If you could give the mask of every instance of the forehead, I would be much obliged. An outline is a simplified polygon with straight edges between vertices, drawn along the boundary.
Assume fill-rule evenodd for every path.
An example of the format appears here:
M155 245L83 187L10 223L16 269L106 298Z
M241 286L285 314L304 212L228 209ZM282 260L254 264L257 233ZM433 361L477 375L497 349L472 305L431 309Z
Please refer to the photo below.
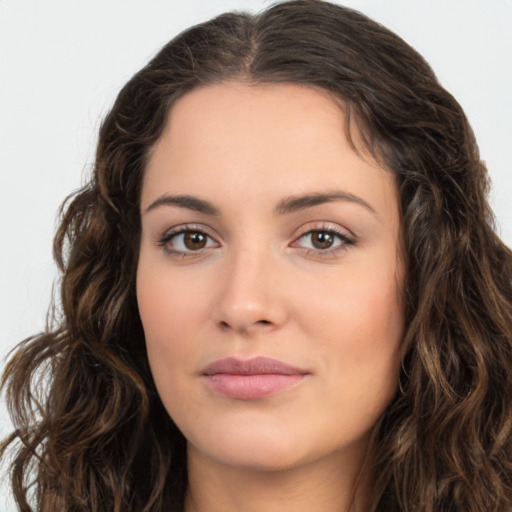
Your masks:
M215 194L225 191L237 191L239 196L264 194L269 201L274 191L276 196L299 194L312 190L343 188L357 195L363 194L376 204L396 203L396 188L393 175L381 167L373 160L355 152L348 140L342 105L331 98L327 93L314 88L293 84L256 84L226 83L198 88L179 99L171 109L164 132L151 151L147 167L142 197L143 204L156 195L164 193L190 193L192 186L197 193Z
M337 103L325 91L311 87L294 84L259 84L231 82L196 88L178 100L170 110L165 130L159 142L165 144L165 139L172 136L173 145L185 148L190 145L197 147L198 143L204 148L218 143L223 138L233 146L243 144L275 141L278 134L281 143L292 142L292 134L295 141L305 138L312 142L314 133L318 128L317 123L329 123L336 136L346 134L341 102ZM158 142L153 150L158 148ZM284 137L285 133L291 137Z

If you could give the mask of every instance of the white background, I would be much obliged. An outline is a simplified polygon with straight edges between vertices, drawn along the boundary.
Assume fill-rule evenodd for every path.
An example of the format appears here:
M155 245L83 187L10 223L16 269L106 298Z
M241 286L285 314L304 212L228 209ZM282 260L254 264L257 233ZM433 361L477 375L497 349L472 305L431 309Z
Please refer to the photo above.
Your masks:
M102 117L108 110L121 86L169 39L183 29L227 10L237 9L260 10L273 2L262 0L71 0L0 0L0 368L4 367L6 352L19 341L43 328L55 273L51 255L51 243L58 207L64 197L79 186L92 164L97 131ZM512 148L512 0L345 0L344 5L358 9L395 31L426 57L444 85L459 101L469 117L494 184L491 198L505 242L512 247L512 179L509 153ZM9 429L4 408L0 406L0 435ZM0 484L0 510L13 511L6 502L6 492Z

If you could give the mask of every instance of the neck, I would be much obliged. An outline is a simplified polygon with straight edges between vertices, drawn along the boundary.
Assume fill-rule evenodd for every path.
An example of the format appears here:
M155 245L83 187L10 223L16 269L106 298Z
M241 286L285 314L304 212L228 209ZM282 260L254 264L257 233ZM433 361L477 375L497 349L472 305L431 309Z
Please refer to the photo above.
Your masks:
M368 482L360 478L361 461L356 468L353 464L343 464L342 457L334 453L320 460L295 467L276 470L268 470L234 467L221 464L205 457L189 446L189 484L185 505L185 512L262 512L281 512L286 509L301 512L315 510L319 512L367 512L366 501Z

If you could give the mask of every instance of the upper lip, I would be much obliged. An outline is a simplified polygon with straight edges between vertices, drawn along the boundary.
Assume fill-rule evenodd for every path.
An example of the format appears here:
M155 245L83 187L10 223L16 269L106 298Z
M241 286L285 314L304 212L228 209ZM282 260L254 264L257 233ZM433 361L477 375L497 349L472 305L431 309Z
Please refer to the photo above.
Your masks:
M208 376L219 374L246 375L274 374L287 375L305 375L309 373L305 370L285 363L276 359L265 357L257 357L245 360L232 357L222 359L218 360L208 365L202 370L202 374Z

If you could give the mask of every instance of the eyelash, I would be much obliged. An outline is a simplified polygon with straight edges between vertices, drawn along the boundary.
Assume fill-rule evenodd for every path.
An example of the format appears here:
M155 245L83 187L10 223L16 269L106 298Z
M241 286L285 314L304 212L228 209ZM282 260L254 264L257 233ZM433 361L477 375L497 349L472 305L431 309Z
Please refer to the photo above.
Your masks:
M301 248L295 244L306 237L311 236L315 233L322 233L327 234L339 239L340 243L334 247L323 249L302 247L302 250L308 255L312 255L316 257L332 257L356 243L356 239L330 225L322 225L308 230L297 236L289 246ZM166 254L172 257L179 257L183 258L196 256L202 253L204 249L208 249L212 246L198 249L185 251L177 249L168 244L174 238L187 233L192 233L205 236L208 240L213 241L218 244L204 229L198 226L190 225L185 225L173 229L165 233L157 240L157 244L162 247Z
M164 233L157 241L157 244L162 247L166 254L172 257L180 257L184 258L200 254L203 249L184 251L171 247L169 243L173 238L189 233L199 234L205 236L207 239L216 241L202 228L194 225L185 225L173 229Z
M302 248L306 253L311 256L327 258L337 255L339 252L347 250L348 247L355 245L356 241L355 237L351 237L344 232L330 225L322 225L320 226L309 229L297 237L290 245L294 248L294 244L308 236L311 236L315 233L323 233L339 238L340 242L339 244L325 249L311 248Z

